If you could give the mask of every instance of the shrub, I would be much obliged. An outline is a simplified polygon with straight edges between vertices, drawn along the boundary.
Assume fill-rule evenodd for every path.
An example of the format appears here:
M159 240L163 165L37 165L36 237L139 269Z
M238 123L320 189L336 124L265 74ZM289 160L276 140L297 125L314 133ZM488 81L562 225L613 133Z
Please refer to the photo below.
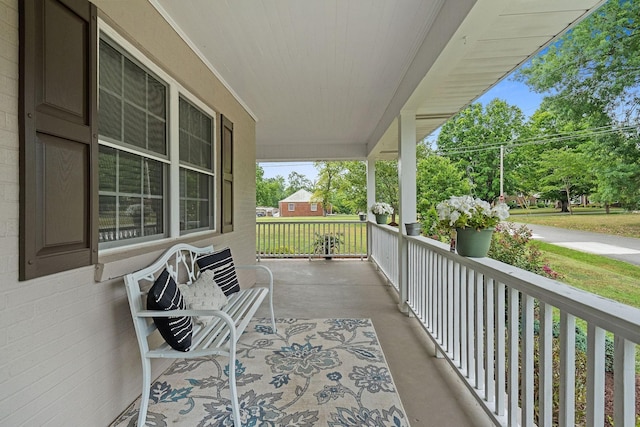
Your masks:
M536 246L530 243L532 235L531 230L525 225L517 226L512 223L501 223L496 226L488 256L492 258L523 269L531 272L555 279L561 278L561 275L553 270L549 266L545 264L540 251Z

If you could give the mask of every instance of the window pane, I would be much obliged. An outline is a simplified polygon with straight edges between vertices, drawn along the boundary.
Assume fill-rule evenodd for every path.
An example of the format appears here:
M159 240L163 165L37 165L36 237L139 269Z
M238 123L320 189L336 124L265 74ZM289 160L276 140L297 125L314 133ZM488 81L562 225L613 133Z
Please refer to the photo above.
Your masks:
M180 160L185 163L211 170L212 162L212 153L211 149L213 137L212 138L213 119L202 111L184 99L180 97L180 116L179 120L180 128Z
M121 82L121 73L122 75L121 63L122 55L103 40L100 40L100 59L99 82L101 88L104 88L112 92L117 95L120 95L122 91Z
M154 235L162 233L163 228L163 203L162 199L152 199L145 205L144 222L144 236Z
M100 231L99 242L107 242L145 237L164 234L164 197L165 167L163 163L130 153L124 152L108 147L100 146L100 166L99 225Z
M99 242L116 240L116 196L111 196L99 195Z
M143 194L159 196L163 195L164 184L163 171L163 164L157 161L145 159L145 175L143 179Z
M146 148L146 116L144 112L135 106L129 104L125 104L124 109L124 136L123 141L134 146L142 148Z
M122 193L136 194L141 195L141 180L142 176L141 165L141 157L129 153L121 152L119 154L119 192Z
M211 208L213 181L212 177L209 175L185 169L181 169L180 174L180 228L182 231L199 229L205 229L210 228Z
M166 154L165 131L165 123L162 121L157 119L149 114L148 119L148 149L151 151L162 154Z
M165 98L166 89L164 85L156 79L150 75L147 75L147 83L148 87L147 94L147 107L149 111L156 116L164 118L165 116L166 101Z
M122 108L120 98L117 97L103 90L100 90L99 95L99 114L100 118L99 127L99 133L104 136L112 138L121 141L122 139L122 125L121 114Z
M103 39L101 43L100 58L100 95L99 124L100 135L146 150L163 155L167 155L167 105L167 86L141 66L129 59L111 42Z
M124 95L125 99L143 108L146 108L146 77L147 73L141 68L130 60L126 58L124 60Z
M109 191L116 192L116 150L108 147L100 146L99 149L99 187L100 191Z
M180 160L185 162L188 161L189 155L189 142L190 138L187 132L181 129L180 132L179 144L180 144L179 150L180 154Z

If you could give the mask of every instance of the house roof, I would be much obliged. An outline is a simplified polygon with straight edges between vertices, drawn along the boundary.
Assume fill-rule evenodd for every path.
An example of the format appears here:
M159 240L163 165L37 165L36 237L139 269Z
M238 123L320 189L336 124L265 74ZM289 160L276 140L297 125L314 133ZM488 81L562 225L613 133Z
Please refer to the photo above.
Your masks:
M485 92L563 32L593 11L605 0L402 0L304 0L194 0L187 2L168 0L148 0L187 42L256 120L256 156L258 161L390 159L398 156L398 118L401 113L416 115L415 136L419 141Z
M283 202L310 202L313 194L306 190L302 189L296 192L288 197L280 201Z

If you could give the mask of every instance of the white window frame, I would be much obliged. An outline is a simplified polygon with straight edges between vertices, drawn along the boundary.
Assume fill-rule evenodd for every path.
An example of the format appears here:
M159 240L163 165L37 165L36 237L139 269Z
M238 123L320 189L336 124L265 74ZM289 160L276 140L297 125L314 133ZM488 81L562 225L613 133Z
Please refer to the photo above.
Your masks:
M295 203L288 203L288 211L290 212L294 212L295 210Z
M116 246L112 243L100 244L99 253L108 253L133 249L166 240L172 240L188 235L207 234L218 231L218 225L216 220L219 207L217 194L219 174L217 169L218 127L218 117L215 111L184 87L105 22L98 17L98 28L97 47L99 52L100 35L104 34L116 43L128 54L163 81L168 87L167 93L168 105L166 122L167 126L167 148L168 158L164 159L147 156L156 160L160 160L168 164L166 196L165 200L167 217L165 222L166 232L165 237L154 239L149 242L140 242L128 243L124 240ZM206 230L187 233L180 233L180 213L179 174L180 166L179 145L179 101L180 95L206 113L213 119L212 130L213 161L212 166L213 180L212 227ZM127 148L99 138L99 144L125 150ZM100 67L98 55L98 80Z
M318 209L318 205L317 207L318 203L316 202L314 203L310 203L310 209L312 212L316 212Z

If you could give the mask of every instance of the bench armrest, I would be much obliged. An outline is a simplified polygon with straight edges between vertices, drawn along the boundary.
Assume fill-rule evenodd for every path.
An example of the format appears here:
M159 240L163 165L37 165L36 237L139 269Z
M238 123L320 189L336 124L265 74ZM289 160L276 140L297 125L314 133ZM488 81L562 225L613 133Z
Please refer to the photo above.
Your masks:
M273 289L273 274L271 270L267 267L262 265L253 265L249 264L251 265L237 265L235 266L237 270L246 270L250 269L257 270L261 270L265 271L268 275L269 278L268 283L270 295L272 295Z

